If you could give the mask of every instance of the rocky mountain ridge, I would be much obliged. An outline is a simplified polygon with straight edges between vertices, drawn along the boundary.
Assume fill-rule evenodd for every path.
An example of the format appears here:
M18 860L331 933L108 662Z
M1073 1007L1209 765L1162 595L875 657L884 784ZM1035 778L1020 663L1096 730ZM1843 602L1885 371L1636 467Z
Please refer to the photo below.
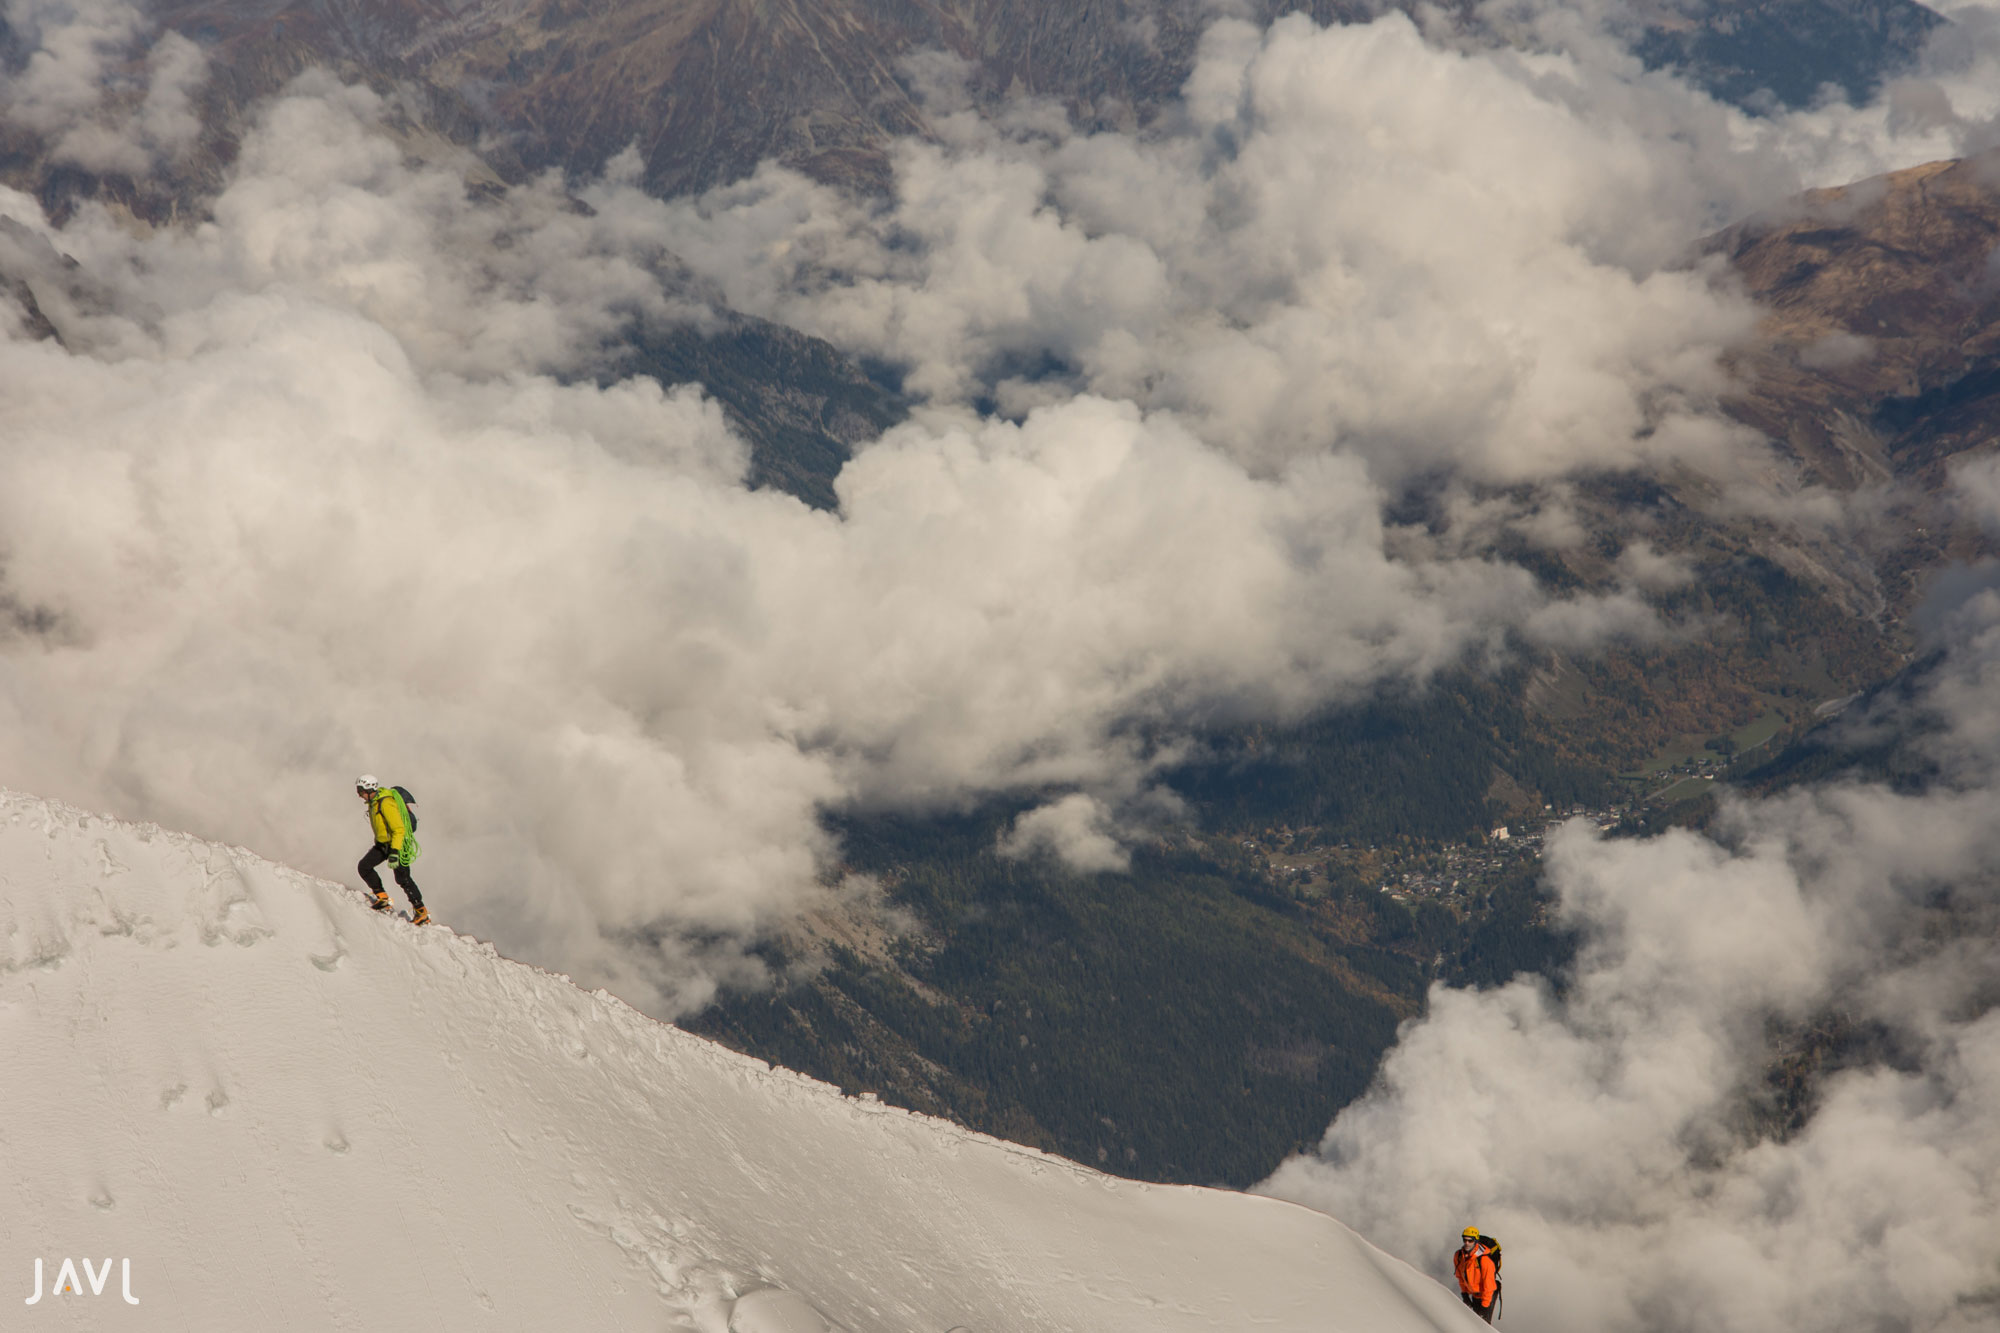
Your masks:
M1936 162L1838 188L1813 191L1773 215L1747 220L1708 241L1707 251L1724 255L1767 315L1761 329L1767 341L1741 363L1749 391L1741 406L1746 419L1792 446L1828 484L1849 488L1901 476L1935 489L1958 458L1988 449L1994 441L1996 395L2000 395L2000 288L1990 258L2000 239L2000 150L1958 161Z
M887 147L896 137L929 132L927 95L939 80L960 83L976 102L1022 91L1058 100L1079 123L1129 128L1145 122L1179 91L1214 12L1188 0L1090 0L1072 5L985 0L838 0L812 5L747 0L628 0L597 6L569 0L487 0L459 5L351 0L154 0L149 18L199 45L212 77L199 96L203 142L166 180L98 175L37 160L35 144L0 125L0 176L32 183L49 205L106 191L155 218L196 205L232 157L244 110L307 67L321 64L413 99L429 122L483 151L505 174L554 165L587 176L628 146L640 150L650 191L673 195L743 176L767 158L867 191L887 182ZM1665 5L1631 23L1630 40L1649 65L1680 67L1718 96L1750 105L1800 105L1828 82L1859 96L1911 59L1941 19L1912 0L1756 0L1752 3ZM1395 7L1380 0L1254 0L1238 15L1261 24L1295 11L1322 23L1364 20ZM1469 0L1446 6L1399 6L1472 31L1490 22ZM23 35L0 20L0 68L21 68L28 54Z

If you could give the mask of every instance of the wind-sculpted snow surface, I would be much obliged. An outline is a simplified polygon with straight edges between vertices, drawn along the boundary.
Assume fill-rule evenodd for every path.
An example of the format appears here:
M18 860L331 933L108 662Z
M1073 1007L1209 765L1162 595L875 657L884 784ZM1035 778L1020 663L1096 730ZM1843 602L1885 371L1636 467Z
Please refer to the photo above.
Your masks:
M1185 1329L1410 1330L1469 1326L1451 1294L1320 1214L1270 1199L1130 1182L874 1103L727 1051L441 928L421 929L370 914L357 893L228 847L0 792L0 1153L8 1173L0 1236L7 1328L699 1330L703 1333L1161 1331ZM101 1294L46 1292L30 1307L37 1257L51 1286L67 1257L130 1260L130 1307L114 1274Z

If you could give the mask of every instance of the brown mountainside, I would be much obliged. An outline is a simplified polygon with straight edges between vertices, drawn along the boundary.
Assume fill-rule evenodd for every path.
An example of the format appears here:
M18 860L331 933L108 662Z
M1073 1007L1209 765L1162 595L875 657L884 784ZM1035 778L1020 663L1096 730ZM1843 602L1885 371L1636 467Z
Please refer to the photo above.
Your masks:
M1751 293L1768 309L1760 344L1742 354L1737 368L1745 387L1733 410L1794 454L1808 479L1842 490L1882 487L1890 502L1870 557L1886 611L1895 616L1920 596L1926 573L1945 560L1982 554L1989 542L1952 510L1947 482L1954 463L1991 452L2000 438L2000 274L1990 259L2000 241L2000 152L1960 161L1933 163L1841 188L1810 192L1782 211L1752 219L1711 238L1706 248L1727 257Z
M203 109L208 141L178 182L99 181L33 168L33 146L0 138L0 169L17 182L28 174L50 202L106 190L150 216L194 206L233 153L233 126L246 106L314 63L416 94L437 126L497 157L499 167L556 165L588 174L630 144L642 151L649 188L665 194L697 189L744 174L767 157L864 188L884 180L888 141L927 128L906 59L919 51L943 51L963 61L976 97L1022 90L1059 99L1083 122L1125 125L1146 119L1187 77L1200 34L1220 13L1202 0L443 0L154 0L152 15L208 48L212 78ZM1910 0L1731 0L1707 5L1676 4L1633 22L1632 38L1651 64L1676 64L1723 95L1749 101L1834 82L1858 96L1909 57L1937 17ZM1468 0L1250 0L1228 11L1262 23L1296 10L1322 22L1355 21L1401 7L1508 40L1506 16ZM26 59L0 18L0 73Z
M661 194L696 189L746 173L766 157L803 167L826 179L872 185L884 179L886 142L927 127L902 61L917 50L942 50L965 61L977 91L1023 89L1059 97L1081 114L1125 121L1173 93L1187 73L1199 33L1214 17L1205 7L1176 0L1084 0L1059 4L998 0L713 0L487 0L462 6L368 0L295 0L251 5L223 0L166 0L155 10L164 22L207 43L232 74L237 103L273 89L306 63L332 61L369 77L416 82L473 129L501 133L522 163L594 171L611 155L634 143L645 157L648 186ZM1298 8L1323 21L1361 17L1372 7L1361 0L1259 1L1260 18Z
M1744 415L1778 439L1787 440L1834 485L1915 473L1934 485L1952 458L1991 449L2000 423L2000 272L1990 260L2000 242L2000 152L1959 161L1933 163L1842 188L1811 192L1779 216L1752 219L1714 238L1710 247L1727 255L1753 294L1771 311L1763 327L1769 341L1744 363L1755 384Z

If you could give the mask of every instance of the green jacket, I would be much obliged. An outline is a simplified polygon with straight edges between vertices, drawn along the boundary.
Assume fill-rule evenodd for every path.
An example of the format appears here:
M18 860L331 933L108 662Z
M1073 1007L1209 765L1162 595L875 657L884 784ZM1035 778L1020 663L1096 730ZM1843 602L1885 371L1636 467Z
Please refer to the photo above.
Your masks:
M386 846L398 864L408 865L420 850L413 834L414 821L400 793L393 787L385 787L371 794L367 806L375 843Z

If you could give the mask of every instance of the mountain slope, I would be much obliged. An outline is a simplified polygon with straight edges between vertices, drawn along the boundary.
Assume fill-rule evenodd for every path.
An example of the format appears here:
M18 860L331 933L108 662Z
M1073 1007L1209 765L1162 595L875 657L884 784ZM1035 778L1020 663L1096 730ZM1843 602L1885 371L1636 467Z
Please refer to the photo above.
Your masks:
M1858 103L1871 97L1885 77L1912 63L1932 32L1945 21L1939 14L1912 0L1731 0L1727 2L1661 6L1635 47L1649 67L1674 66L1717 98L1757 107L1771 103L1791 107L1806 106L1830 84Z
M1992 449L1995 404L2000 401L2000 293L1989 260L2000 237L2000 151L1989 150L1965 159L1935 162L1837 188L1812 191L1779 210L1746 221L1704 242L1707 250L1725 255L1767 314L1762 345L1744 360L1751 388L1743 417L1788 445L1827 482L1847 489L1893 475L1915 478L1930 492L1943 488L1952 464Z
M0 1090L0 1152L10 1168L0 1239L25 1300L37 1256L53 1284L65 1257L130 1258L135 1312L116 1293L44 1295L37 1312L58 1327L240 1328L682 1328L714 1333L820 1327L919 1330L1419 1329L1468 1326L1450 1293L1321 1215L1267 1199L1119 1181L1064 1161L864 1101L732 1053L449 933L371 916L357 894L225 847L6 792L0 801L0 1033L11 1060Z
M936 110L920 86L952 65L974 99L990 102L1013 90L1054 98L1083 120L1122 125L1148 119L1181 90L1204 31L1222 9L1175 0L1098 0L1061 4L992 0L830 0L812 5L725 0L621 0L589 6L570 0L480 0L440 6L335 0L154 0L151 15L206 47L222 76L205 97L212 149L229 153L232 113L311 64L330 64L380 84L420 89L434 117L467 143L477 139L511 162L593 173L628 144L642 153L649 188L664 195L697 190L746 174L767 157L864 188L885 183L892 139L929 133ZM1913 0L1735 0L1635 6L1625 34L1649 66L1674 66L1718 97L1755 106L1806 104L1828 83L1862 98L1911 61L1942 18ZM1360 21L1399 8L1505 42L1509 21L1468 0L1433 5L1375 0L1253 0L1226 9L1261 25L1297 11L1323 24Z

